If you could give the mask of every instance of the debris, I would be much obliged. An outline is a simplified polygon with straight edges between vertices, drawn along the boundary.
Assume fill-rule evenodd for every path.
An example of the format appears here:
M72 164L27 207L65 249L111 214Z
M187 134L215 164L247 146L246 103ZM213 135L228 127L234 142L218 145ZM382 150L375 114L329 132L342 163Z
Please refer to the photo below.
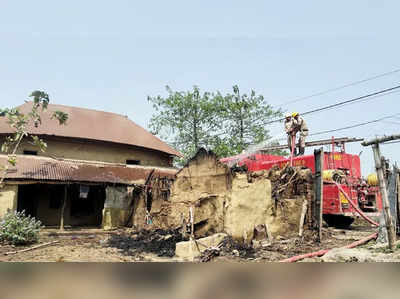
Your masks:
M234 240L229 236L223 240L221 248L221 255L228 256L237 256L243 258L254 258L255 256L256 251L255 250L252 246L238 242Z
M128 235L123 233L112 235L108 240L107 245L113 247L120 249L125 255L131 255L145 253L153 253L160 257L173 257L175 254L176 244L179 242L186 241L178 229L172 230L164 230L158 229L156 230L142 230L134 234Z
M30 251L41 248L47 246L55 244L61 242L59 241L54 241L50 242L42 244L32 247L22 250L18 251L7 252L3 254L5 255L8 255L21 253Z

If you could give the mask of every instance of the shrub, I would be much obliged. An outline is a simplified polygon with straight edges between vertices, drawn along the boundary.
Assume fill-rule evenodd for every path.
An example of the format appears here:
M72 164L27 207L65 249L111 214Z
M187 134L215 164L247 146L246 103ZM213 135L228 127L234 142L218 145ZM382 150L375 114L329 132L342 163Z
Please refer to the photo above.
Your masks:
M33 217L25 215L25 211L19 212L13 211L15 212L8 212L0 222L0 242L4 242L15 245L25 245L38 242L39 238L39 234L41 226L41 222L37 220Z

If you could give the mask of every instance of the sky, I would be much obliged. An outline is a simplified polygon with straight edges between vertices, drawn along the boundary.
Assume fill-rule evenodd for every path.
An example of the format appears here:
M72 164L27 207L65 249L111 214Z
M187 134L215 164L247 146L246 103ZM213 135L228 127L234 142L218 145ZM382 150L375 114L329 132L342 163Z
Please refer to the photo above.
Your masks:
M311 1L238 1L232 0L150 1L91 1L16 1L0 0L0 107L13 107L21 104L33 90L44 90L49 94L52 103L96 109L126 115L133 121L146 128L154 110L147 100L147 96L166 95L165 85L179 91L190 90L195 84L205 91L230 92L236 83L244 94L254 90L265 97L272 106L289 111L303 112L391 87L400 85L400 72L288 105L280 106L286 102L400 68L400 41L398 37L400 2L395 0ZM339 128L400 113L399 92L360 103L305 116L310 133ZM369 139L377 136L400 133L400 114L397 118L335 133L336 137L361 137ZM365 175L374 171L372 150L357 144L348 144L348 153L361 154L362 168ZM400 161L399 143L381 146L382 153L393 162ZM267 126L273 137L282 138L282 123ZM310 140L331 138L332 133L308 138Z

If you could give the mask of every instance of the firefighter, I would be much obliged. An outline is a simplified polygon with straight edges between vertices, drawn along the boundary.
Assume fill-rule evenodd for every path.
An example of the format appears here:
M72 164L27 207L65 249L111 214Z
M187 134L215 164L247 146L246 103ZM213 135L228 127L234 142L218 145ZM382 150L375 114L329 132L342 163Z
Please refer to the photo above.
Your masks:
M295 134L298 132L300 133L299 142L299 151L298 155L304 155L305 149L305 142L307 135L308 137L309 131L307 125L304 119L300 116L298 112L293 112L292 115L294 125L295 129L294 128Z
M288 114L285 114L285 121L284 123L285 131L287 134L287 140L290 153L291 153L292 149L292 139L294 135L295 137L295 124L291 114L290 113L286 113ZM295 148L294 151L294 155L297 155L296 150Z

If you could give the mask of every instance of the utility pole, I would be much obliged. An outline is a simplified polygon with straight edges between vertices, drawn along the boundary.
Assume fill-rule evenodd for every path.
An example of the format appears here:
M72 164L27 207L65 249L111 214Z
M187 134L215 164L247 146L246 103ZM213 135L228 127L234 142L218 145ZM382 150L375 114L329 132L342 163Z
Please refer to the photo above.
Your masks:
M390 136L385 136L381 138L377 138L372 140L363 142L362 145L367 146L372 145L375 163L375 167L376 169L379 182L380 190L382 198L383 210L387 230L388 234L388 241L390 250L394 250L395 243L396 237L391 214L390 211L390 207L386 182L383 170L382 159L379 144L389 141L394 140L400 139L400 135L394 135Z
M323 201L323 180L324 158L324 152L323 148L314 150L315 169L314 188L315 195L314 193L313 211L313 215L314 229L318 231L317 240L320 243L322 239L322 223Z

